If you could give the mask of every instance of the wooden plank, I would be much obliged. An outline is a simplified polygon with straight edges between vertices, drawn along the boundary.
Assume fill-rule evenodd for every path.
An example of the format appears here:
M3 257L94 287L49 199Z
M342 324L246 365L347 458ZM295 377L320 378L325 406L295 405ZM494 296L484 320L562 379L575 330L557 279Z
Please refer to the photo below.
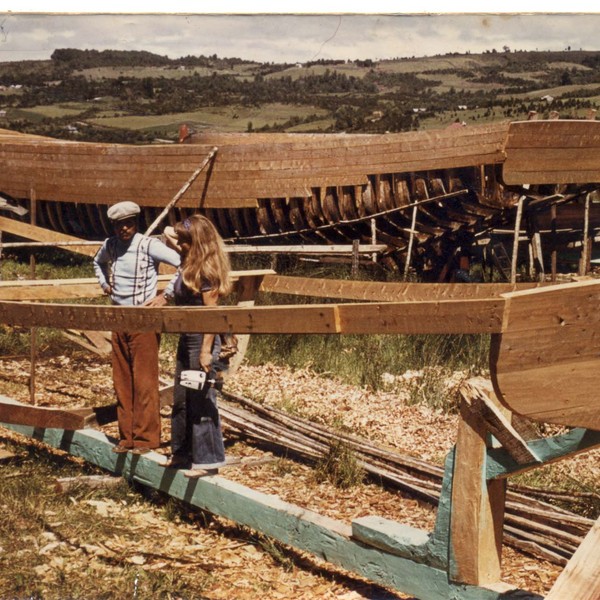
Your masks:
M359 300L388 301L423 301L461 299L484 299L497 298L506 292L540 287L539 283L527 283L505 284L501 283L483 284L468 284L462 283L446 284L395 282L350 281L307 277L284 276L273 274L265 277L261 286L261 291L294 295Z
M431 140L423 137L424 143L407 145L395 143L386 137L381 139L377 145L358 143L354 146L335 145L331 150L324 150L317 145L305 150L298 150L295 144L280 146L267 143L253 148L244 147L238 152L234 146L225 147L215 162L216 176L233 181L243 180L283 178L314 174L320 176L358 172L369 173L408 172L402 167L422 164L427 166L465 162L469 165L475 165L479 162L499 162L502 139L489 139L481 137L476 145L466 140L457 145L455 137L445 144L432 144ZM187 145L182 147L189 150L189 155L172 158L160 155L150 158L131 152L128 160L114 165L114 156L106 156L96 153L84 155L67 152L53 152L53 162L48 161L48 154L37 153L30 151L8 153L0 141L0 154L9 170L17 175L21 170L27 156L33 169L43 171L58 180L65 169L69 172L81 171L81 179L105 178L112 173L120 180L138 171L147 179L151 180L144 171L151 170L160 177L159 181L184 182L194 168L201 160L195 146Z
M353 246L349 244L300 244L278 245L265 245L227 244L224 249L231 254L275 254L279 253L286 254L317 254L321 255L340 254L352 254L353 250ZM375 252L382 252L388 249L388 246L384 244L359 244L357 251L361 254L371 254Z
M545 600L562 600L569 598L580 600L597 600L600 596L600 517L594 524L584 540L557 579Z
M469 129L465 131L416 132L409 134L308 138L299 144L293 136L285 144L265 143L257 145L229 144L219 153L211 173L201 175L181 201L181 206L228 207L253 206L259 197L308 196L311 188L344 185L365 185L369 174L421 171L436 168L453 168L502 162L504 158L502 151L507 125ZM27 189L34 184L40 198L84 202L111 203L116 194L120 199L134 199L147 206L161 206L171 197L198 162L210 149L209 145L191 144L146 147L78 142L65 143L50 139L0 135L0 159L4 167L0 177L0 188L16 197L27 196Z
M0 395L0 423L5 423L26 425L34 427L39 427L58 428L70 430L83 429L86 424L86 417L93 412L91 409L78 409L66 410L54 408L26 405Z
M527 183L534 184L564 183L586 183L600 180L600 123L593 121L545 121L510 123L505 150L506 160L503 166L503 180L509 185L514 185Z
M16 300L20 301L102 297L103 294L95 277L93 278L37 280L6 280L0 281L0 300ZM272 274L275 272L268 269L265 270L232 271L230 275L235 287L237 282L250 278ZM158 291L162 291L174 275L167 273L158 275Z
M490 357L492 381L499 400L512 411L538 421L600 429L600 397L597 393L600 383L600 373L597 368L597 358L600 353L600 280L591 280L526 291L515 292L503 295L507 302L501 336L493 336Z
M477 585L488 583L494 583L500 580L501 566L502 534L506 486L504 480L487 481L485 476L487 451L485 422L477 415L473 413L465 402L461 400L459 425L452 483L451 546L450 579Z
M365 545L352 539L350 526L283 501L276 496L255 491L220 476L190 480L180 472L166 470L158 464L164 457L154 452L141 456L128 454L116 455L110 451L114 443L99 431L85 430L68 434L61 430L46 429L41 431L22 426L10 425L10 429L71 453L99 466L188 503L256 530L295 548L309 552L320 558L354 572L370 580L414 596L434 600L446 600L451 597L460 600L510 600L522 596L523 591L504 585L493 589L449 582L446 572Z
M253 307L171 307L159 308L124 306L97 306L0 301L0 322L15 326L41 326L67 329L175 332L201 331L213 333L229 332L239 334L248 333L363 334L367 333L406 334L439 333L492 333L501 331L503 299L424 302L271 306Z
M37 241L50 242L74 242L81 241L76 237L60 233L4 217L0 217L0 229L4 232L13 234L18 236ZM68 249L73 252L89 256L94 256L97 252L97 248L85 245L81 246L69 245Z
M96 345L92 344L85 340L82 336L63 331L62 336L69 340L87 350L101 356L105 356L110 353L110 349L100 348Z

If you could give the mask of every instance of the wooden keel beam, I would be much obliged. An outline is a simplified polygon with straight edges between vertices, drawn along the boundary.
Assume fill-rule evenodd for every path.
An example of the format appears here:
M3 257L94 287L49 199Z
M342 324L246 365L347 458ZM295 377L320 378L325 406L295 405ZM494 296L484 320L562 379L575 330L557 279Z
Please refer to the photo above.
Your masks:
M181 472L163 468L159 463L164 457L154 452L135 457L129 453L117 455L110 451L114 442L97 430L86 430L70 432L58 429L40 429L19 425L9 425L10 429L56 448L61 449L126 478L184 501L192 505L261 532L279 541L358 574L372 581L427 600L509 600L523 597L523 591L501 584L494 586L476 586L448 581L447 572L368 546L351 538L351 526L283 501L277 496L258 492L220 476L188 479ZM531 599L543 600L534 594Z

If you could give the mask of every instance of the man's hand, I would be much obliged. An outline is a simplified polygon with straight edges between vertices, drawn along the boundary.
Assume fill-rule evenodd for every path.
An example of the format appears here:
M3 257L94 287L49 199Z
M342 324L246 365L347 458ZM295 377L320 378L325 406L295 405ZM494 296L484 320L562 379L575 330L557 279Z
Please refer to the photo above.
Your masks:
M112 293L112 288L109 284L108 286L103 288L103 293L108 296L110 296Z

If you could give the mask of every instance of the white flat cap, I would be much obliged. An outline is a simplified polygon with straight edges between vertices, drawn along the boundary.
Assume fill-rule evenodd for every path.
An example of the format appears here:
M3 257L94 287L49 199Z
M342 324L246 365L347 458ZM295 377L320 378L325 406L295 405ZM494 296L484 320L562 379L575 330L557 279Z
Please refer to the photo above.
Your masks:
M108 208L107 213L108 218L112 221L118 221L136 216L140 213L140 209L139 205L131 201L123 201L113 205Z

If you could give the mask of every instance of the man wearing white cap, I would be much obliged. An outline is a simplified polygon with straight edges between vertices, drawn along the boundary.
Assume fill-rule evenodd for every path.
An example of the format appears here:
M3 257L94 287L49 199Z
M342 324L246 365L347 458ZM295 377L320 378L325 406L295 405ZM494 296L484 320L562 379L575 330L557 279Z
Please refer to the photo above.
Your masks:
M119 453L131 451L136 454L142 454L160 446L160 408L158 386L158 355L160 334L153 332L112 332L112 355L113 379L117 400L117 410L120 440L112 451ZM141 209L135 202L123 201L113 205L106 211L116 234L106 240L94 258L94 271L103 290L116 305L144 305L156 296L159 263L164 262L176 267L180 264L180 255L157 239L144 236L138 232L137 219Z

